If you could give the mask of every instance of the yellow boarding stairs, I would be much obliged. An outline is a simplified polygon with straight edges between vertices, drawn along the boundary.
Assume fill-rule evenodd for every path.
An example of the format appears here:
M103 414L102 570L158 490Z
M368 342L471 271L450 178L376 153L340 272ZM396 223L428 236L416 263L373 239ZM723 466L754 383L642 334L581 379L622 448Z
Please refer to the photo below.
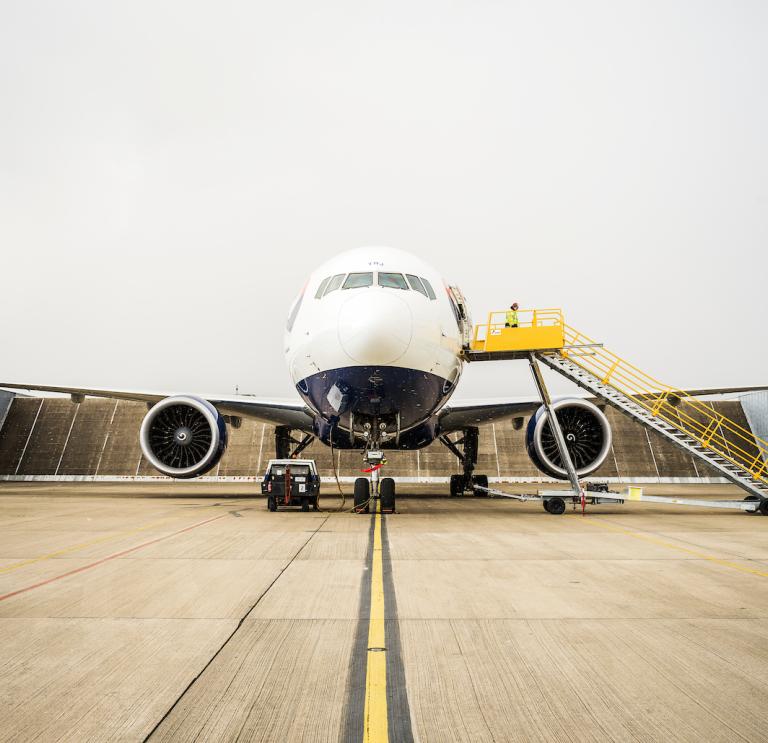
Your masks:
M518 310L519 328L505 327L506 312L491 312L487 323L476 326L466 354L467 361L522 358L536 359L645 426L658 432L679 447L706 462L726 478L749 493L749 500L759 501L761 512L768 511L768 443L696 398L663 383L629 363L594 340L566 324L560 309ZM548 405L547 392L540 387L544 402Z

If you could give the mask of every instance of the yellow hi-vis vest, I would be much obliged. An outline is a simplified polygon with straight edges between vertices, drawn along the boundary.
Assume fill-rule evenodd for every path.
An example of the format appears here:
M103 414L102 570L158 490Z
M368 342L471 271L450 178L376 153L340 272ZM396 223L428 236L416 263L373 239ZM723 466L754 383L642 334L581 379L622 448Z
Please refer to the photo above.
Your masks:
M510 325L514 325L518 324L518 312L515 310L510 310L506 312L506 323Z

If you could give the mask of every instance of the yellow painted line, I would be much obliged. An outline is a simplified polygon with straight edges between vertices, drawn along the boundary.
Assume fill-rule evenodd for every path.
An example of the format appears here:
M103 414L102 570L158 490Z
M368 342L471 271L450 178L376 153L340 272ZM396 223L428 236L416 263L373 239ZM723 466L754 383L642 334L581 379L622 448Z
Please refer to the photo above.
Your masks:
M110 534L80 543L33 558L26 559L1 568L0 569L0 574L8 573L26 566L51 559L68 554L99 544L118 539L126 536L130 536L156 527L169 522L184 518L187 514L170 517L145 524L137 528Z
M372 558L370 617L368 640L364 726L364 743L388 743L388 733L385 628L385 613L383 569L381 515L378 500L374 500L374 534Z
M590 518L588 523L595 525L607 530L627 535L637 539L691 555L710 562L739 571L764 577L768 577L768 572L754 569L695 550L654 537L615 526L594 518Z

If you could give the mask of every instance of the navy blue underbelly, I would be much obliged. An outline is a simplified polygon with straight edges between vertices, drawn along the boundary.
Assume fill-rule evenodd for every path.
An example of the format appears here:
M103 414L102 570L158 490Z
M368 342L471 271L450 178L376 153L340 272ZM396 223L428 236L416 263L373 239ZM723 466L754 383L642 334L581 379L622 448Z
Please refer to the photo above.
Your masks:
M401 431L429 421L452 391L450 382L442 377L427 372L399 367L349 366L318 373L301 380L297 385L297 390L307 404L327 421L338 420L339 426L348 428L351 420L356 430L367 421L372 423L376 421L386 423L388 431L394 431L399 413L399 427Z

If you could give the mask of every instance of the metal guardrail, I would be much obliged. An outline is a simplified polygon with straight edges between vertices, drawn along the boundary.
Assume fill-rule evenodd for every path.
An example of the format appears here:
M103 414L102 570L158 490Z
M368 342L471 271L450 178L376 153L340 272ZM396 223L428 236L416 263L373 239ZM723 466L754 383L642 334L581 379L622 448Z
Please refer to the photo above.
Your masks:
M547 355L558 354L591 375L598 381L624 395L658 419L673 427L713 453L747 473L756 480L768 485L768 443L699 400L653 377L614 353L603 348L601 344L565 323L562 310L558 308L517 310L517 327L508 327L506 310L490 312L487 323L475 326L469 350L477 358L518 358L525 352L541 352Z
M721 457L741 468L757 479L768 484L768 443L697 399L687 396L685 392L663 383L599 344L587 335L564 323L564 347L558 351L565 358L594 376L602 383L629 397L656 417L675 427ZM581 352L568 346L590 346L589 352Z
M549 349L563 348L564 342L564 317L561 309L547 308L549 309L527 309L517 310L517 327L510 327L507 323L507 310L490 312L487 323L475 325L470 347L474 351L503 351Z

